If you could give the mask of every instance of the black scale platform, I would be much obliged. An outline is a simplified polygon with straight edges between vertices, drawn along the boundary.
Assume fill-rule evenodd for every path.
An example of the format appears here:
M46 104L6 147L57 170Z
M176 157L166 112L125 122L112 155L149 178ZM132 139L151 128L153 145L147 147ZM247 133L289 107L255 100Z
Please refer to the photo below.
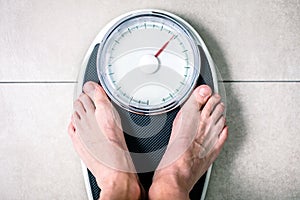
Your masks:
M130 152L141 153L147 153L162 149L159 153L151 154L151 156L143 161L143 165L149 165L153 167L157 166L161 158L168 143L171 131L173 121L179 109L179 107L167 113L167 117L164 128L157 134L153 136L146 138L139 137L135 137L131 134L124 133L127 145ZM116 105L115 106L119 113L122 120L122 126L126 126L126 123L132 123L132 121L137 124L137 125L133 131L139 131L136 127L142 127L150 123L150 117L131 113L129 113ZM197 85L206 84L210 86L213 91L214 87L213 80L211 70L206 56L200 45L199 47L201 58L201 69L200 76L198 80ZM87 64L84 76L83 84L88 81L93 81L101 84L98 78L96 66L99 43L94 48L91 54ZM199 180L190 193L190 199L195 200L200 200L206 176L206 172ZM95 178L91 172L87 168L93 199L98 199L101 191L96 182ZM144 173L139 173L138 175L140 180L146 191L148 190L151 184L152 178L154 172L146 172ZM131 116L131 121L126 120L125 116ZM133 157L133 161L135 164L135 158ZM152 116L158 118L161 116ZM140 171L138 168L136 171Z

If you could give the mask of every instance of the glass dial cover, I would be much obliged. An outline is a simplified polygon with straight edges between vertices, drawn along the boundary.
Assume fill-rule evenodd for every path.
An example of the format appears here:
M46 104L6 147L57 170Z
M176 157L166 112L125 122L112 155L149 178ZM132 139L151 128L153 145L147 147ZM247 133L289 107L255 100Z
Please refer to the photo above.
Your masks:
M188 97L193 89L198 79L200 72L200 57L199 50L189 27L184 25L181 20L175 18L164 12L157 12L141 11L123 17L111 25L100 44L97 60L97 69L100 82L102 86L108 95L115 103L132 112L142 114L155 114L167 112L182 104Z

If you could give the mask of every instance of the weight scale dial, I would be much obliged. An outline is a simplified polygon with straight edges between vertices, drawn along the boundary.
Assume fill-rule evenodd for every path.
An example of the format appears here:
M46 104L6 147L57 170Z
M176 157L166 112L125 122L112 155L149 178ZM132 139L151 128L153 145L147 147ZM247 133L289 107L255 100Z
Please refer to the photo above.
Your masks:
M157 114L167 112L182 104L188 98L196 83L200 73L200 56L199 51L191 30L180 21L164 13L154 12L142 11L125 17L120 19L110 27L100 44L97 61L98 76L102 86L110 98L117 104L131 112L148 115Z

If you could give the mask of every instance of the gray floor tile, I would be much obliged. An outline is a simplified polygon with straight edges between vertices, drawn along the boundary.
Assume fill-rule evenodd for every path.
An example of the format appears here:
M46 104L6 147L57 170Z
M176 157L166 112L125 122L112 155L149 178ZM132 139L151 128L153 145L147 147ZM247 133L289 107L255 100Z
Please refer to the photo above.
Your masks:
M244 2L236 0L230 1L185 1L181 0L171 1L162 1L158 0L148 1L128 0L100 1L92 0L87 2L82 0L76 2L68 1L31 1L27 0L23 1L0 1L0 44L1 48L0 55L0 81L61 80L76 80L78 69L86 51L96 35L105 24L113 18L130 10L141 8L155 8L164 9L175 13L187 20L200 32L207 44L225 80L300 80L300 59L298 55L300 50L300 2L296 0L261 1L257 0Z
M227 96L228 103L227 120L229 128L229 138L221 154L216 161L212 172L212 176L207 196L208 200L234 199L253 200L270 199L287 200L300 198L300 135L299 133L300 127L299 123L300 119L299 115L300 111L299 103L300 93L300 84L286 84L288 83L266 84L257 83L247 84L239 83L237 84L226 84Z
M299 190L300 164L299 107L298 103L300 84L281 83L273 84L251 83L253 84L236 83L226 85L228 108L227 112L230 135L225 147L214 166L208 192L207 199L299 199L300 195ZM86 198L79 161L66 134L66 128L72 108L73 84L1 84L0 91L1 110L0 133L0 161L1 169L0 194L3 199L82 199Z
M0 199L22 199L26 200L37 199L87 199L86 195L81 170L80 161L73 149L71 142L67 133L67 125L70 118L72 107L73 90L74 84L25 84L21 85L15 84L0 84L0 101L1 105L0 114L0 164L1 168L0 173Z

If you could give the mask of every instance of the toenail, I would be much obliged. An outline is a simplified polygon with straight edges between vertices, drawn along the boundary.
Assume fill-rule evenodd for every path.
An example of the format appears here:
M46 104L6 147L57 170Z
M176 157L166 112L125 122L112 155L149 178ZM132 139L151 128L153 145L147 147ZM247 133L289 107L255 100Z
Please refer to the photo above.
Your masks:
M209 95L209 90L206 88L202 88L204 87L200 88L199 92L200 96L205 97Z
M84 85L85 89L88 91L90 91L94 90L94 85L92 83L88 83Z

